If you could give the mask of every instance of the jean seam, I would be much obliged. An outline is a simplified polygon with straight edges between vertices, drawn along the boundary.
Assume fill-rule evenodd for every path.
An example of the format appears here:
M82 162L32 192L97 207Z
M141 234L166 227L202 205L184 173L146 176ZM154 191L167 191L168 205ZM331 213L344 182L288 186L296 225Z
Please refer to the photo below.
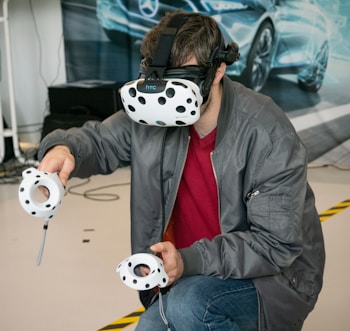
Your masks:
M241 292L241 291L249 289L254 289L256 290L254 285L247 285L238 289L237 288L233 290L227 290L219 294L218 294L214 297L210 298L205 308L205 311L203 315L203 322L206 323L207 326L209 331L211 330L210 324L208 322L204 322L206 321L206 316L208 313L209 308L212 304L213 301L217 300L217 299L230 294L235 293Z

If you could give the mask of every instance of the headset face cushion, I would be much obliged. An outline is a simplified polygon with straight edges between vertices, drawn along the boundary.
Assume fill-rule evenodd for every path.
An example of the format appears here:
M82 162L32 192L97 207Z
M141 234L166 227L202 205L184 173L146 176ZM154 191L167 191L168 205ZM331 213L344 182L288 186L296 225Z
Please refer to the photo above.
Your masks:
M185 79L194 82L199 87L202 98L206 98L209 92L203 90L203 87L207 85L208 81L206 80L209 79L210 81L210 86L212 81L211 77L208 77L209 68L201 66L194 65L182 66L184 67L173 68L169 69L164 72L164 78L174 78Z
M163 78L172 78L187 79L192 81L197 80L201 80L205 79L209 68L195 65L187 65L189 66L185 66L174 68L170 68L166 70L165 70Z
M165 70L162 76L165 80L172 78L177 79L183 79L191 81L195 83L200 87L203 82L206 78L208 73L208 68L206 67L194 65L187 65L189 66L185 66L174 68L170 68ZM139 78L145 78L147 75L143 72L141 72Z

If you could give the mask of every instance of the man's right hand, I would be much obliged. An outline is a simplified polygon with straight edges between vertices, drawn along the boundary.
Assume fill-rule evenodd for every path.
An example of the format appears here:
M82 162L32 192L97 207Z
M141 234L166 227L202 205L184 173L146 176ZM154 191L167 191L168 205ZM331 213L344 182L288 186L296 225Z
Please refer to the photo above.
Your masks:
M50 173L57 172L62 183L66 188L67 183L71 173L75 167L75 160L68 147L63 145L57 145L49 150L45 155L38 166L38 170L48 172Z

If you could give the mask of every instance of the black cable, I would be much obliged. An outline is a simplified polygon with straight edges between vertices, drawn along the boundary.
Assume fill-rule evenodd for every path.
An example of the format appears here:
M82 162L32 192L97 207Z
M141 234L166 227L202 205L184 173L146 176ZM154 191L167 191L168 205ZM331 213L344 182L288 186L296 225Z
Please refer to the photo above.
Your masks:
M309 169L323 168L332 167L338 170L345 171L349 171L350 169L350 167L346 167L340 166L336 164L309 164L308 166L308 170Z
M47 82L44 76L42 69L42 42L40 37L38 25L36 19L32 1L33 0L29 0L29 5L31 14L33 21L35 34L38 41L39 53L39 75L44 84L46 88L53 85L57 80L59 76L62 63L60 53L63 43L64 38L63 35L63 31L62 33L58 44L57 53L58 63L55 75L53 79L52 79L50 83ZM46 105L43 113L44 115L49 112L50 107L48 98L46 98L45 105Z
M92 180L88 177L84 182L74 185L70 186L67 191L69 193L75 195L82 196L85 198L96 201L107 201L105 202L119 200L120 198L121 197L117 194L113 193L94 193L94 192L105 189L113 187L117 187L121 186L130 185L130 182L125 183L109 184L111 185L102 186L90 189L87 190L82 193L77 192L72 190L74 189L83 186L87 184Z
M47 88L48 85L42 72L42 45L38 28L35 16L33 7L32 0L29 0L29 5L31 14L33 19L34 27L35 34L38 40L39 44L39 75L44 83L44 84Z

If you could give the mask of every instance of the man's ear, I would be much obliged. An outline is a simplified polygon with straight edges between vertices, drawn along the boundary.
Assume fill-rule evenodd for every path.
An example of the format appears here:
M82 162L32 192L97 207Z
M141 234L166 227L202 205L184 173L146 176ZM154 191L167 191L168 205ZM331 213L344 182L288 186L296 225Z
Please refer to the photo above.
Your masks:
M215 78L213 83L216 84L220 82L226 71L226 68L227 66L225 62L222 62L218 68L216 72Z

